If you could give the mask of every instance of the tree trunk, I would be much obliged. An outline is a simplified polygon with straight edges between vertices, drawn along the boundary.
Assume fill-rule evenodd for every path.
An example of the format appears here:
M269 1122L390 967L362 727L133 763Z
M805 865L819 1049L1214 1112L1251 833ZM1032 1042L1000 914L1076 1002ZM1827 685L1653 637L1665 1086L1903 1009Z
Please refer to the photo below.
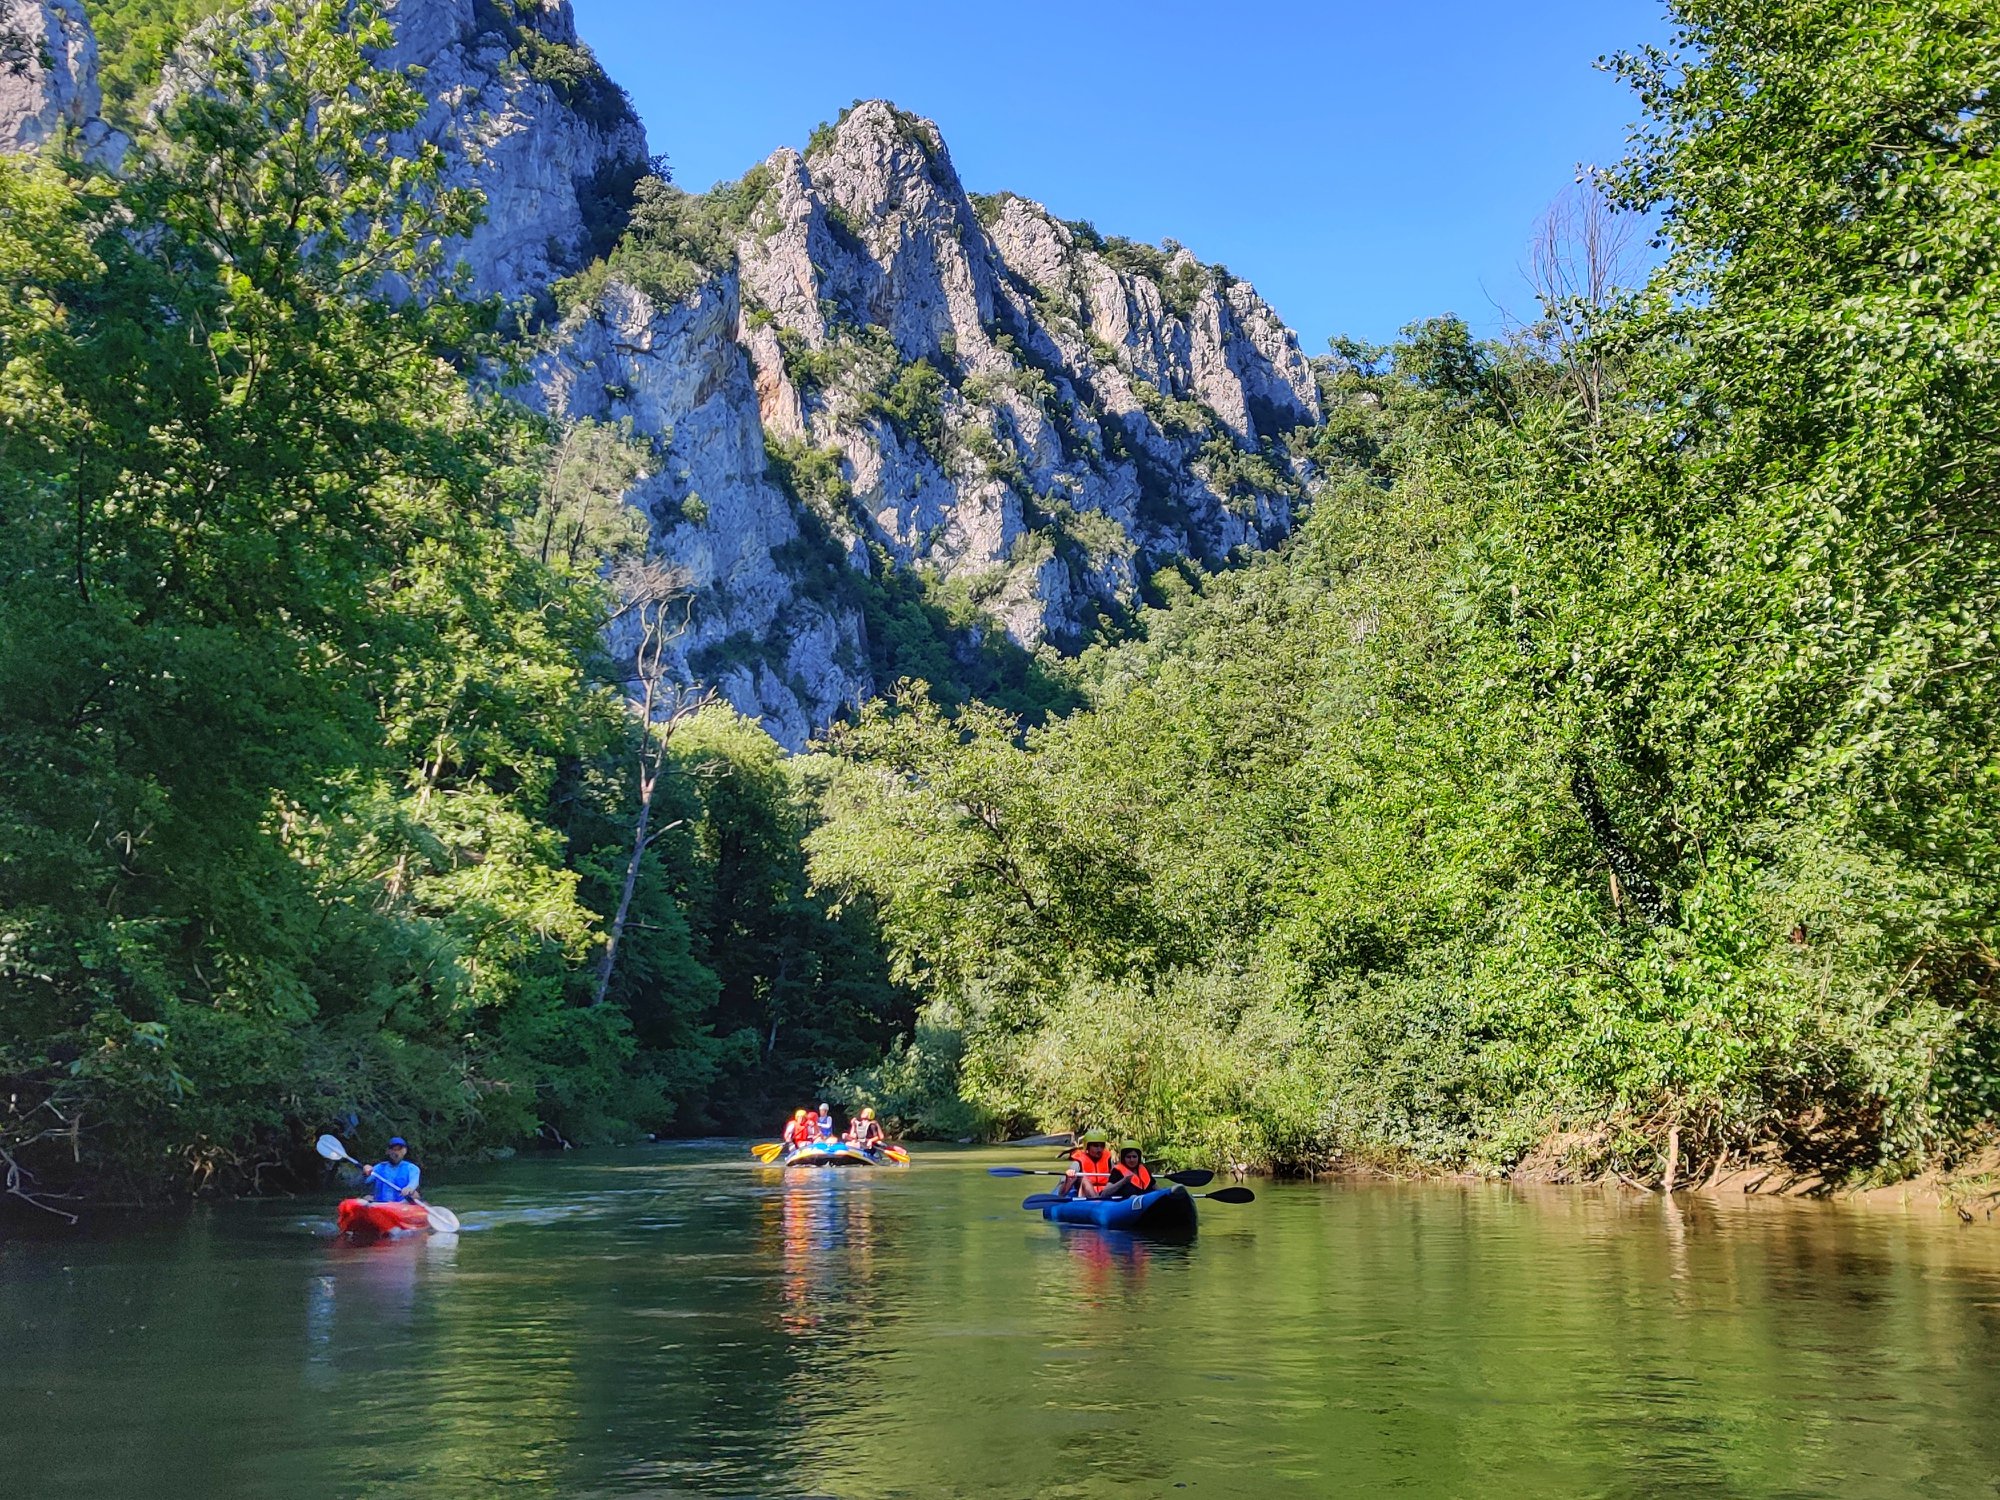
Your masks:
M1570 788L1578 806L1619 887L1649 925L1660 925L1667 920L1664 898L1637 855L1620 833L1586 761L1578 753L1570 757Z
M593 1008L604 1004L615 966L617 951L628 916L630 906L647 847L652 800L657 781L657 772L641 772L641 803L635 827L635 838L614 916L608 932L606 945L599 962L592 1002Z

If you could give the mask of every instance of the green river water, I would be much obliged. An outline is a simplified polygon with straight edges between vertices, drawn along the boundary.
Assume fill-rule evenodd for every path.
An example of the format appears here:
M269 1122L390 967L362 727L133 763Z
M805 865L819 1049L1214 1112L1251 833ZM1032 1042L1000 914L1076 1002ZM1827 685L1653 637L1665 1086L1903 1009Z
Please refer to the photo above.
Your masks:
M1048 1225L1015 1206L1034 1182L993 1180L982 1168L1039 1153L929 1150L909 1170L782 1174L756 1167L733 1145L650 1147L433 1174L432 1196L463 1215L464 1233L356 1248L329 1237L334 1197L226 1205L118 1235L0 1240L0 1493L22 1500L504 1496L1319 1497L1948 1497L2000 1495L2000 1224L1794 1202L1668 1203L1628 1193L1454 1184L1258 1184L1255 1205L1207 1204L1192 1244L1158 1244Z

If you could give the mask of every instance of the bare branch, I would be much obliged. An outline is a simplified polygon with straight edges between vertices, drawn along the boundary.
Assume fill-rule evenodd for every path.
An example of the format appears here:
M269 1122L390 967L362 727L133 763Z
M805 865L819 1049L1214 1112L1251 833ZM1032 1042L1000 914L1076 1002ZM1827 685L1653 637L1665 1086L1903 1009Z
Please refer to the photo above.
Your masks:
M1591 337L1602 329L1606 315L1638 273L1634 242L1641 222L1636 216L1617 212L1593 183L1571 187L1551 204L1535 237L1526 274L1542 311L1538 332L1553 346L1574 391L1593 423L1600 418L1606 391L1607 373L1602 354Z

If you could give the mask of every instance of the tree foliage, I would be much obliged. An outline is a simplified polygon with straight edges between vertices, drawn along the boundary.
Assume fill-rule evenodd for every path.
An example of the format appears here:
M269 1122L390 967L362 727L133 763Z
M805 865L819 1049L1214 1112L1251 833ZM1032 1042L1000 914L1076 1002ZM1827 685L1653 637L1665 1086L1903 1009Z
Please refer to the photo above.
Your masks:
M608 1004L591 1005L591 968L632 839L634 722L600 643L612 603L603 566L643 539L618 497L654 463L617 428L554 430L467 381L464 370L505 363L495 307L464 303L441 275L442 247L476 221L478 200L447 185L435 148L389 149L427 107L411 81L373 65L391 37L369 7L314 0L205 30L199 60L213 86L170 103L115 181L70 162L0 160L0 508L11 540L0 604L0 1082L0 1152L42 1178L80 1176L133 1191L252 1180L329 1124L398 1129L432 1151L464 1150L551 1130L583 1138L732 1116L713 935L696 897L719 877L698 839L716 795L677 773L662 799L686 825L648 850ZM762 974L807 952L797 930L728 947L732 1028L762 1002ZM824 960L823 985L869 969L859 949ZM893 993L860 979L852 1006L894 1007ZM795 1076L821 1065L788 1053Z
M1312 1165L1341 1152L1423 1164L1688 1177L1767 1155L1831 1174L1901 1171L1982 1140L2000 1106L1994 713L2000 556L1989 521L2000 405L2000 182L1991 99L2000 35L1991 7L1919 0L1861 10L1814 0L1686 0L1673 46L1619 59L1646 112L1630 158L1602 184L1616 207L1657 213L1667 254L1649 284L1631 293L1594 274L1562 280L1545 327L1506 347L1481 347L1454 318L1414 326L1392 352L1340 344L1320 372L1331 415L1309 456L1339 480L1286 550L1143 618L1144 640L1088 655L1090 710L1030 734L974 711L949 720L909 702L848 734L831 824L814 837L815 872L834 889L873 894L898 963L926 970L964 1099L992 1117L1143 1125L1168 1144Z

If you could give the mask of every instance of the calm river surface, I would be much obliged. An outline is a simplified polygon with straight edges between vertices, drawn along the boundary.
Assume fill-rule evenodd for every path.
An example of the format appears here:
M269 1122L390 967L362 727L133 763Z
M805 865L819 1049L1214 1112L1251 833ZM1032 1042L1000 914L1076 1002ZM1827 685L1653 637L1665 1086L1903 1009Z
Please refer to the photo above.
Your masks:
M907 1172L788 1174L757 1168L734 1146L654 1147L435 1174L434 1197L463 1215L464 1234L359 1248L328 1238L332 1199L232 1205L115 1238L0 1241L0 1492L24 1500L474 1496L1199 1497L1947 1497L2000 1495L2000 1225L1795 1203L1665 1205L1633 1195L1476 1185L1264 1185L1252 1206L1207 1205L1194 1243L1168 1246L1049 1226L1015 1206L1033 1182L992 1180L981 1169L1048 1153L929 1151Z

